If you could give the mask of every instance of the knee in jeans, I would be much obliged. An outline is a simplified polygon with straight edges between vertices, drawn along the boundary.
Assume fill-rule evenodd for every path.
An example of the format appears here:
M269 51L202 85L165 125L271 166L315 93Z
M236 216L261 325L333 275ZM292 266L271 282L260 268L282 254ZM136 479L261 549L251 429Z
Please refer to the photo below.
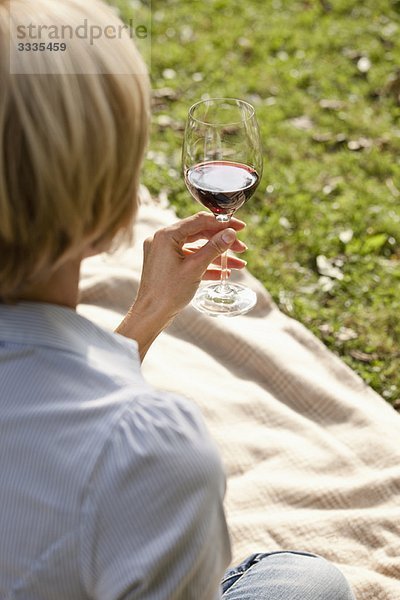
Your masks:
M328 598L334 600L354 600L354 597L347 581L343 574L335 565L321 557L309 558L310 561L315 560L314 564L310 565L317 589L320 588L319 593L316 597L322 600Z
M224 598L231 600L253 600L257 598L283 598L287 600L355 600L348 582L340 570L334 565L323 558L306 552L285 550L264 554L260 553L243 562L237 570L237 575L232 577L230 583L224 587Z

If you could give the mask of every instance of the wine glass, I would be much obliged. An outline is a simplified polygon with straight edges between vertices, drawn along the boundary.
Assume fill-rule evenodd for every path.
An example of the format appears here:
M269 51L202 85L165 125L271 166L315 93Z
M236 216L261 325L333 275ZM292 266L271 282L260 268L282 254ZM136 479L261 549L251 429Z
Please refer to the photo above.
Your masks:
M253 195L261 179L263 165L260 135L254 107L240 99L216 98L198 102L189 109L183 144L183 170L186 186L194 198L211 211L219 222L229 222L234 213ZM221 256L221 282L200 286L192 303L198 310L212 316L224 315L233 316L246 313L255 306L257 300L255 292L240 284L227 282L227 252Z

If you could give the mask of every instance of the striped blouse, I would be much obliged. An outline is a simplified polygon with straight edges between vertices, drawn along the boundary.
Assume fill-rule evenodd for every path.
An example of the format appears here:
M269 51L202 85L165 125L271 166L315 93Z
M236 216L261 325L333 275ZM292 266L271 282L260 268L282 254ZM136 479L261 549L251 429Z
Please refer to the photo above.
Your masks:
M100 599L183 600L220 598L219 581L230 559L229 539L222 505L225 488L225 480L219 455L206 430L198 410L188 400L154 390L142 378L136 342L103 330L70 309L49 304L23 302L15 305L0 305L0 600L69 600Z

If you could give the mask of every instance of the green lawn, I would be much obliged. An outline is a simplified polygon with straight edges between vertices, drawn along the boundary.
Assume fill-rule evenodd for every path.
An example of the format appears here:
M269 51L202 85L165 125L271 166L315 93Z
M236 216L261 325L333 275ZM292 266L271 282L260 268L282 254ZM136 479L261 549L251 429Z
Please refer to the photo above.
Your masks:
M154 195L173 204L181 217L199 209L186 191L180 171L180 153L187 107L205 95L242 97L255 105L261 126L265 158L264 177L257 193L238 215L249 223L243 238L250 248L246 257L250 271L261 279L282 311L302 322L391 403L399 407L400 387L399 313L400 299L400 50L400 0L191 0L153 0L152 57L151 74L154 91L152 140L142 179ZM128 17L127 5L139 6L140 2L116 1Z

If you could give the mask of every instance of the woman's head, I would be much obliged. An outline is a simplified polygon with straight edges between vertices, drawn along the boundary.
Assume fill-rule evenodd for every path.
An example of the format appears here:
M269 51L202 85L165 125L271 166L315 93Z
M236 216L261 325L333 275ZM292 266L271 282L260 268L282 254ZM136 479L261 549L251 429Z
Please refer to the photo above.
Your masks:
M10 1L0 0L0 297L12 297L29 285L45 279L60 265L70 258L76 258L88 247L110 241L120 229L129 225L136 212L140 169L147 140L149 116L149 85L142 60L128 34L112 42L100 38L91 46L78 38L67 40L68 53L20 53L16 59L24 61L23 72L29 72L27 61L35 61L35 73L38 69L43 74L21 75L10 74L10 29L20 18L37 26L45 24L78 27L87 17L101 28L121 26L113 10L98 0L13 0L10 21Z

